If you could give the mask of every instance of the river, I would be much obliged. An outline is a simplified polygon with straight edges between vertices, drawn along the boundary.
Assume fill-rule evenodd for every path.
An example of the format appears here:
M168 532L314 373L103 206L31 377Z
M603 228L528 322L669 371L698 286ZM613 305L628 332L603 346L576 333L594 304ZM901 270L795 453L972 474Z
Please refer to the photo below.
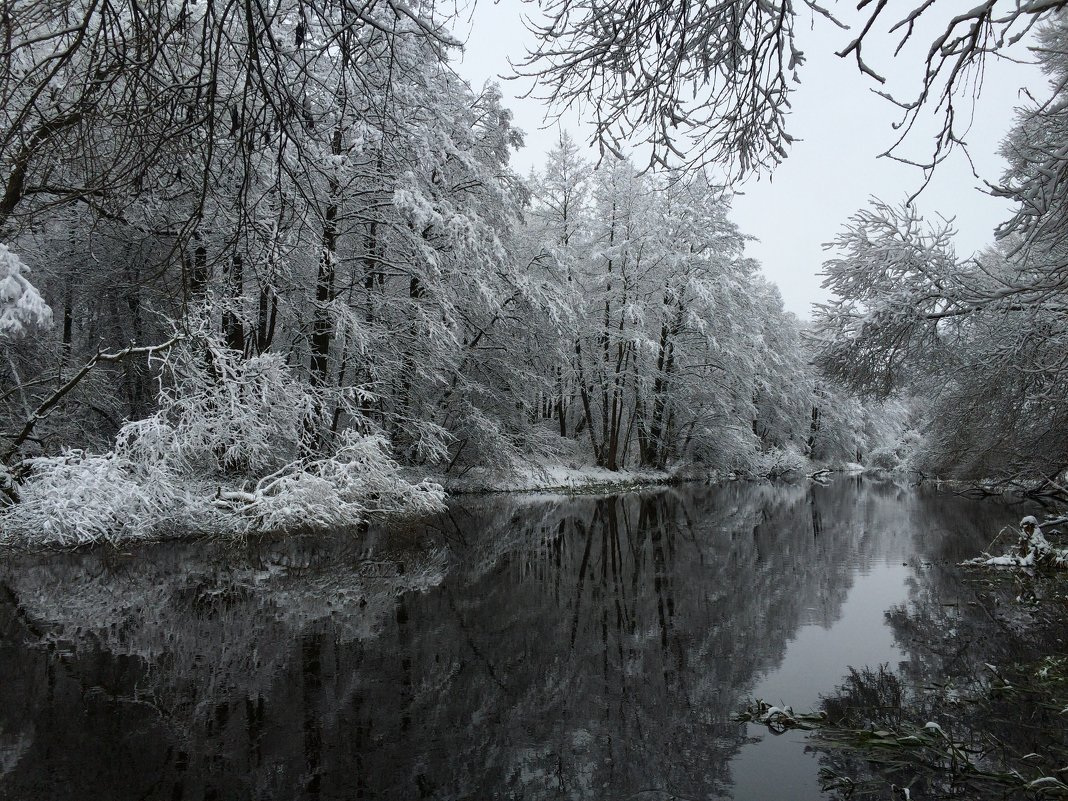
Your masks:
M766 728L732 721L751 696L806 711L837 688L850 666L901 665L912 659L909 642L886 615L938 586L939 605L953 607L957 562L984 549L1001 527L1020 518L1021 508L855 478L840 478L829 486L746 484L662 488L612 497L533 495L464 497L434 521L317 536L163 543L117 549L0 555L0 799L7 801L322 799L732 799L748 801L820 799L820 755L799 731L774 737Z

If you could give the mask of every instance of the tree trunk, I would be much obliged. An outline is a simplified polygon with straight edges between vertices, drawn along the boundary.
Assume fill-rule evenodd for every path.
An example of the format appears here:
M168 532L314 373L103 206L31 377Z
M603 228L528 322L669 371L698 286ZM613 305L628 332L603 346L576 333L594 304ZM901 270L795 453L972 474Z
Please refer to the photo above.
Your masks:
M337 237L338 196L340 188L336 179L332 178L329 185L330 201L324 217L322 245L317 273L316 288L316 302L311 345L311 380L314 386L324 386L328 381L329 351L333 333L333 325L330 314L329 305L333 297L334 289ZM341 155L342 135L341 127L337 127L332 135L331 150L335 156Z
M255 348L257 354L261 354L270 348L273 338L277 314L277 298L266 281L260 284Z
M189 281L189 294L195 302L204 298L208 281L207 258L207 248L202 244L198 244L195 250Z
M61 375L69 360L72 352L73 340L73 290L71 277L65 278L64 287L62 347L60 370Z
M646 454L642 461L645 466L659 468L665 466L665 442L667 431L670 381L674 368L674 339L681 330L684 313L684 306L681 298L676 301L676 311L675 318L670 325L666 320L662 325L658 350L657 373L653 388L650 419L647 431Z
M243 288L243 260L240 254L236 253L231 257L226 283L227 292L226 305L223 312L222 327L227 347L232 350L244 353L245 349L245 338L244 325L236 309L240 304Z

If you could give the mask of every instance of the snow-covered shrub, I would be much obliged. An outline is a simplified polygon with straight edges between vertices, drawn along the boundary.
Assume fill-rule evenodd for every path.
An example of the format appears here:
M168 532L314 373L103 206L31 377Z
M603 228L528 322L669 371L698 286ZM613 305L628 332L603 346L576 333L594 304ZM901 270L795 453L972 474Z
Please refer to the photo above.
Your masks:
M2 528L5 539L21 533L43 544L76 545L101 540L133 539L157 536L168 521L190 517L189 503L178 480L165 463L136 464L113 452L98 457L79 451L72 451L60 456L35 458L27 461L31 476L19 489L20 502L3 510Z
M900 465L900 458L894 448L880 448L871 452L868 457L868 466L875 469L889 471L897 469Z
M5 244L0 243L0 341L22 336L31 325L50 327L52 322L52 312L37 290L24 275L30 270L16 254L9 250Z
M922 434L914 428L908 428L902 433L898 448L898 453L901 457L904 464L911 464L921 452L924 446L924 438Z
M13 500L17 493L16 483L15 478L8 466L0 462L0 504L9 499Z
M443 503L442 487L426 482L414 485L404 481L382 435L345 430L328 449L318 441L329 409L346 398L328 398L295 376L277 356L263 355L245 360L213 338L202 336L182 342L161 362L163 389L157 413L143 420L126 423L118 432L113 450L101 456L77 452L28 460L29 476L19 488L21 502L0 511L0 525L6 536L64 545L162 536L175 530L238 533L296 528L320 528L358 524L370 515L401 512L421 514L439 510Z
M809 462L794 443L788 443L781 447L776 447L757 454L754 460L752 471L755 475L770 478L776 478L803 472L807 469Z
M295 460L310 433L318 430L328 409L326 399L290 371L279 354L265 353L247 359L222 345L217 338L204 336L183 342L162 358L161 365L164 382L160 392L158 412L150 418L123 427L115 447L138 461L165 459L189 474L208 475L235 473L257 476Z
M456 441L453 450L455 457L452 461L455 469L476 466L492 474L503 476L513 476L531 462L532 454L523 452L513 444L512 440L496 418L486 414L481 408L465 400L457 406L457 422L453 425Z
M762 457L759 440L749 426L741 426L729 425L720 427L717 434L717 424L703 426L683 454L685 461L713 471L721 470L745 474L758 474L759 465L757 463Z
M1032 516L1026 516L1021 520L1018 541L1013 551L1000 556L992 557L988 554L964 562L965 565L978 566L1011 567L1044 567L1062 570L1068 568L1068 549L1054 548L1046 538L1036 518Z
M239 528L263 531L296 528L320 528L345 525L363 519L369 514L393 513L402 511L419 514L439 511L445 496L440 486L429 482L412 485L399 478L397 463L389 456L387 442L380 436L363 436L347 431L338 450L330 457L293 463L257 481L253 488L220 491L217 505L233 516L232 525Z
M903 431L895 444L873 449L866 458L868 467L885 471L906 470L914 464L923 447L922 435L914 429L909 428Z

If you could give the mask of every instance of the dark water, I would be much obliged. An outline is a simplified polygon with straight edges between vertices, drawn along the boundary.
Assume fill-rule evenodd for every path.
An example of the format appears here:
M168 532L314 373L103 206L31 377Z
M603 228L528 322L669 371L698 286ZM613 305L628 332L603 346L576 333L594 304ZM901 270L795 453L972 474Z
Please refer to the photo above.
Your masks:
M325 537L258 540L242 544L188 543L75 553L0 556L0 799L196 799L665 799L669 798L816 799L818 762L798 733L779 736L730 720L751 694L806 710L835 688L849 666L908 661L909 646L887 625L886 611L939 583L941 603L955 592L953 563L983 549L1001 526L1019 518L1020 509L843 478L830 487L767 486L687 487L610 498L510 497L461 501L434 524Z

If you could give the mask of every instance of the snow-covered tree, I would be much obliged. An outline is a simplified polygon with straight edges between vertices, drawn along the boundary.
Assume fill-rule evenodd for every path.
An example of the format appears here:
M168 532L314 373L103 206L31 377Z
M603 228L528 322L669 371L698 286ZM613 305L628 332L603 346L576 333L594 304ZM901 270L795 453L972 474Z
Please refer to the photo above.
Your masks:
M819 363L829 374L859 390L884 396L905 386L928 399L927 437L919 461L928 471L969 476L1053 477L1068 467L1068 425L1065 388L1068 367L1063 356L1068 334L1064 319L1068 303L1068 275L1063 228L1064 204L1063 153L1068 137L1064 122L1066 63L1064 49L1068 20L1060 13L1041 30L1039 57L1051 78L1053 100L1024 109L1002 148L1010 164L999 192L1016 203L1016 212L998 231L998 245L965 260L953 253L949 224L927 225L912 207L893 207L880 203L855 215L834 244L839 254L826 263L826 285L840 297L821 309L815 332L820 344Z
M936 358L942 345L939 327L972 307L952 243L953 230L949 224L929 225L911 205L892 206L875 200L870 208L856 212L832 244L838 254L824 263L824 286L837 296L829 302L819 305L815 335L823 344L816 358L823 371L863 392L885 396L893 389L906 362L913 371L919 358Z
M559 334L550 392L540 414L557 418L560 434L584 442L595 463L613 470L628 464L654 468L694 461L721 467L748 468L752 454L775 443L795 441L801 453L808 419L808 381L796 325L784 312L777 293L756 274L756 264L742 255L745 238L728 219L729 206L724 193L679 173L662 179L640 174L625 160L606 161L593 171L577 157L573 143L563 137L536 183L528 227L548 243L547 264L570 299L574 329ZM782 411L771 408L785 400Z

